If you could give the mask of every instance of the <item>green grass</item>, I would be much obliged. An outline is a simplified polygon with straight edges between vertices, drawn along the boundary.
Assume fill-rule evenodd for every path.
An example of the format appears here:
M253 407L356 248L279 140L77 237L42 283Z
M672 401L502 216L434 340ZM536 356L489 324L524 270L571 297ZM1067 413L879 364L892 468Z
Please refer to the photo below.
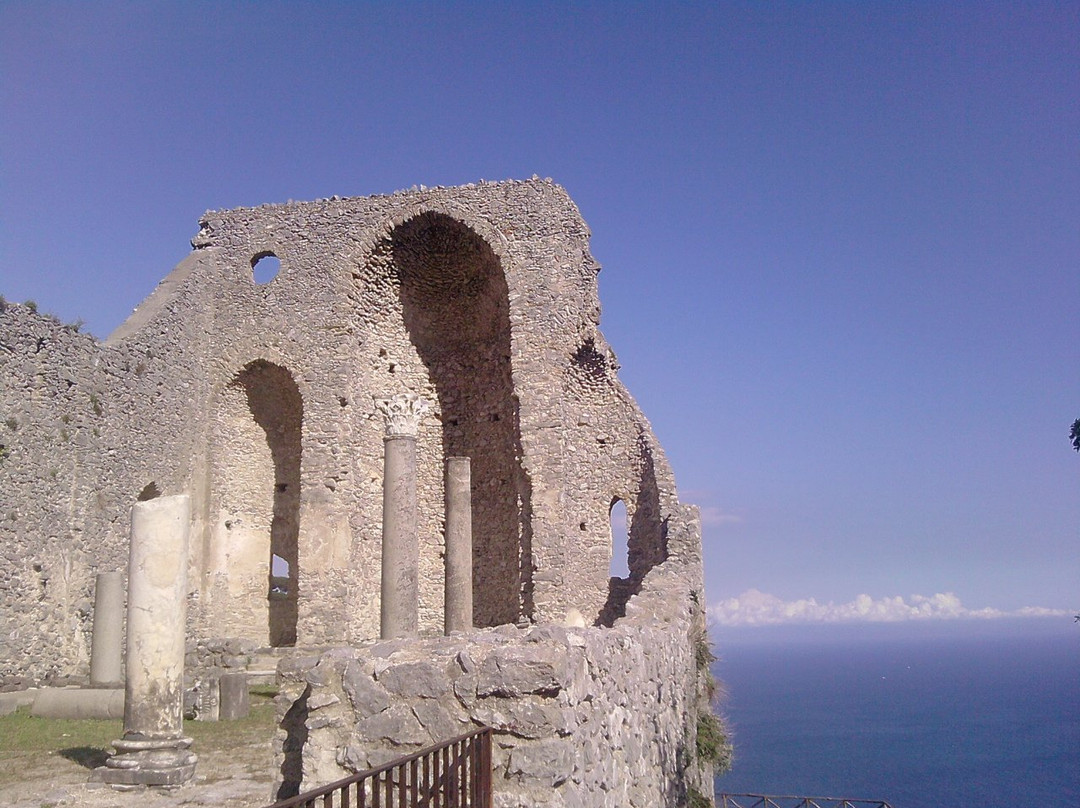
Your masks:
M5 783L19 782L23 772L23 762L37 761L45 754L57 754L88 769L101 765L112 751L112 742L123 736L123 722L119 720L85 719L51 719L31 716L28 708L21 708L14 713L0 717L0 788ZM251 692L251 710L248 717L236 721L208 722L186 721L183 732L194 739L193 749L199 754L226 752L239 746L264 742L272 738L275 728L275 712L272 700L276 690L272 687L254 687Z
M184 723L184 733L195 740L193 748L197 752L226 751L238 745L270 740L275 730L275 711L272 697L277 694L275 689L253 688L251 692L251 710L248 716L242 719L216 722L190 721Z
M72 719L48 719L31 716L27 708L21 708L14 713L0 717L0 754L30 752L56 751L71 746L106 746L123 734L122 720Z

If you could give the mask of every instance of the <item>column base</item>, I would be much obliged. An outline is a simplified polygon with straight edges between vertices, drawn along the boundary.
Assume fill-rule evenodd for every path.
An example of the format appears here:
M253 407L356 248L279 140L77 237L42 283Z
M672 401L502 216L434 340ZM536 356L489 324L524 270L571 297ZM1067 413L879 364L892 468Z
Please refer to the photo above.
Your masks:
M116 751L103 766L96 768L91 775L91 782L102 782L118 790L131 790L145 786L176 787L188 782L194 775L197 756L189 750L193 739L183 737L171 739L121 739L113 742Z

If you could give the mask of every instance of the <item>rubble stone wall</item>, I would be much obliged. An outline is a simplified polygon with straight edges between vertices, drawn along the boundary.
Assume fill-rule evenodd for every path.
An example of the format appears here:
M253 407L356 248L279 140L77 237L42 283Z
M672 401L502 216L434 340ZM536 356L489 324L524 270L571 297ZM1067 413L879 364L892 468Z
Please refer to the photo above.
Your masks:
M443 458L463 454L473 460L475 598L477 625L558 621L579 613L587 624L613 624L652 569L682 551L665 516L679 506L673 477L649 424L618 379L618 362L599 331L598 266L588 251L588 228L564 190L550 181L536 179L207 212L189 255L104 343L15 305L0 312L0 444L0 547L6 564L0 572L0 685L77 675L87 668L94 572L124 568L130 507L139 495L188 493L192 500L189 637L232 636L260 645L365 643L379 634L383 428L373 400L406 392L419 394L431 407L417 438L420 545L420 630L426 636L442 632ZM630 576L611 580L610 508L617 499L627 504ZM258 283L253 267L270 254L281 260L276 278ZM270 577L272 554L289 563L287 582Z
M181 366L185 360L183 329L154 338L135 350L109 348L74 327L38 313L30 306L7 303L0 307L0 493L0 688L14 688L42 682L61 683L88 673L95 574L126 569L131 506L145 491L181 492L187 481L182 467L190 453L190 433L184 429L184 400L191 385L182 376L175 380L154 357L168 352ZM171 435L148 437L154 422L171 419Z
M696 730L705 673L696 662L702 637L700 595L689 585L694 576L681 561L671 560L653 569L614 627L504 626L441 638L384 641L283 660L279 672L277 763L280 797L322 785L485 725L494 728L493 760L495 804L504 808L532 806L685 806L691 790L711 795L712 770L695 757Z

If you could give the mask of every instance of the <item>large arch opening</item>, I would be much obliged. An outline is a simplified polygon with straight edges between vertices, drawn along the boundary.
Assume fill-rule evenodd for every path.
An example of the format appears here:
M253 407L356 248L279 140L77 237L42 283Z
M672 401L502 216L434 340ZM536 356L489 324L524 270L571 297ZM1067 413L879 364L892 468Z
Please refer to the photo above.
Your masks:
M290 646L296 643L301 441L303 405L299 390L289 370L264 360L255 360L244 367L222 391L215 430L219 436L215 452L214 494L217 502L211 570L215 577L214 618L224 635L241 637L272 646Z
M502 266L488 243L463 223L448 216L429 212L408 220L392 231L390 247L398 280L404 321L408 334L435 387L441 412L443 455L471 457L472 488L474 624L488 626L517 621L522 614L531 614L532 578L529 481L522 467L518 403L513 389L508 289Z

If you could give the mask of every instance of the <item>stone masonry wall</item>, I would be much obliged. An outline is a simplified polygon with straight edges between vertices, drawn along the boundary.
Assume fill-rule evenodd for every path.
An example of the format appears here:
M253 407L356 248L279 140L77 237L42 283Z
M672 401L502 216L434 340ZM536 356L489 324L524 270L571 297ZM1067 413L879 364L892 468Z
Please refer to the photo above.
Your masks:
M95 573L126 569L130 507L146 489L178 494L186 485L177 467L191 454L180 401L191 390L189 381L169 377L159 359L166 354L181 368L185 361L184 328L148 341L137 351L104 347L95 338L24 305L5 303L0 311L0 499L0 687L21 687L36 682L60 682L88 671ZM140 451L148 433L171 413L170 433L152 442L160 454Z
M673 559L652 569L614 627L507 626L438 638L386 641L286 659L279 666L280 685L277 763L281 796L321 785L484 725L495 729L493 757L495 805L509 806L684 806L690 789L711 794L711 770L696 761L695 737L704 673L696 663L702 614L693 561ZM697 528L696 516L684 509L674 530L693 536Z
M555 622L580 614L588 625L614 623L651 571L681 552L667 518L678 506L674 477L645 417L619 380L617 359L599 331L598 266L588 251L588 229L565 191L550 181L537 179L207 212L184 260L104 343L17 305L0 312L0 550L0 685L76 676L86 672L94 572L125 568L129 510L139 495L190 493L192 506L188 636L234 636L258 646L366 643L378 635L383 429L374 398L414 392L431 405L417 438L420 539L420 630L426 636L442 632L443 462L447 455L468 455L473 461L475 603L478 625ZM625 502L630 524L629 577L610 580L610 508L616 499ZM269 254L281 259L280 272L265 284L254 280L253 266ZM288 582L271 580L271 555L289 562Z

